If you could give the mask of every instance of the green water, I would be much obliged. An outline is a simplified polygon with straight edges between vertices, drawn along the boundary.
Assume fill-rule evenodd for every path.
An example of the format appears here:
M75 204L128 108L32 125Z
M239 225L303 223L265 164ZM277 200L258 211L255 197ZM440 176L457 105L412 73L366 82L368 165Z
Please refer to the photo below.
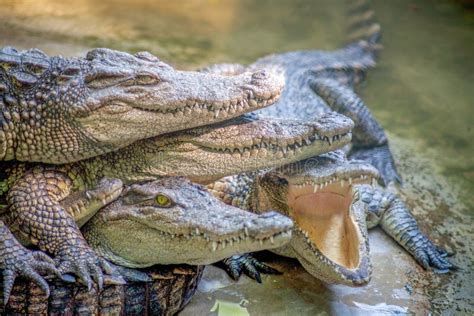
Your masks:
M379 231L370 234L374 266L374 279L368 287L356 289L325 285L309 276L293 262L281 261L275 263L286 273L282 276L265 278L262 286L243 278L238 284L231 283L219 270L208 269L200 291L182 314L188 315L209 313L216 299L238 303L242 301L251 315L274 314L281 315L327 313L426 313L430 310L466 314L473 312L473 230L472 225L474 201L474 103L474 13L464 10L454 2L445 0L391 1L378 0L371 4L383 29L383 49L377 68L370 72L362 96L388 133L405 185L399 192L421 221L421 228L439 243L458 252L452 260L464 270L447 276L437 276L422 271L392 242ZM131 1L106 1L78 0L73 6L65 1L0 0L0 46L9 45L22 49L37 47L50 54L78 56L93 47L108 47L132 52L147 50L178 67L190 69L216 62L233 62L248 63L268 53L306 49L336 49L344 42L346 1L282 0L239 1L235 0Z

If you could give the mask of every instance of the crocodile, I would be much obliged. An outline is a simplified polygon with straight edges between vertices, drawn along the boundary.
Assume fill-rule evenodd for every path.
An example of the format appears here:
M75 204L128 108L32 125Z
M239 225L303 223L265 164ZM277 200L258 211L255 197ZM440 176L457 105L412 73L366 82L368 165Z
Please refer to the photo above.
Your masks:
M267 172L256 172L227 177L208 186L211 192L229 204L258 213L271 209L293 218L295 226L290 244L274 252L286 256L295 257L310 274L328 283L337 283L353 286L365 285L369 282L372 272L370 258L367 229L378 226L413 256L420 265L427 269L432 268L435 272L444 273L455 268L446 258L448 253L436 245L419 230L416 221L405 204L397 195L385 191L377 185L378 171L370 163L358 160L347 160L344 153L339 150L283 166ZM238 278L243 269L253 275L258 274L259 265L248 268L248 264L255 264L256 260L249 255L226 259L225 263L232 278ZM245 267L239 261L245 262Z
M22 238L30 241L41 249L54 255L60 273L73 272L90 288L92 284L91 276L98 284L102 282L102 271L111 271L104 260L100 259L83 238L76 224L83 225L100 208L117 198L123 185L153 180L166 176L185 176L193 181L205 184L231 174L276 166L310 157L315 154L331 151L350 142L353 121L337 113L329 113L313 121L306 121L256 118L252 116L237 118L232 121L176 132L139 141L121 150L65 165L26 164L16 163L5 170L7 178L4 184L9 190L6 196L10 208L8 213L10 229ZM23 257L13 255L13 263L2 266L5 284L11 287L16 275L24 272ZM84 204L91 205L86 210Z
M169 314L176 312L176 307L183 307L195 290L202 271L199 266L215 262L236 253L268 249L282 246L290 240L293 224L290 219L276 212L269 212L262 214L251 213L226 204L211 195L203 186L195 184L184 178L174 177L167 177L159 180L126 186L121 193L119 198L99 211L82 229L83 234L91 247L103 257L120 266L120 274L135 287L147 285L151 292L146 293L126 290L122 280L112 280L103 289L94 286L89 293L81 285L56 282L48 302L47 295L36 292L29 294L24 290L25 284L17 286L6 309L9 313L41 312L45 314L57 312L58 306L65 307L60 313L69 312L99 314L122 314L139 313L146 310ZM197 266L196 268L177 266L179 270L166 279L161 277L167 269L173 272L174 268L156 269L156 264L188 264ZM188 271L193 269L184 282L176 283L176 279L182 270ZM172 303L171 306L163 305L163 301ZM70 296L63 294L65 286ZM173 289L168 292L159 289ZM137 268L141 269L127 269L122 267ZM155 278L150 272L158 274Z
M180 130L222 121L272 104L279 96L283 87L282 77L264 71L248 72L233 77L177 70L146 51L133 55L123 52L102 48L90 50L84 58L64 58L60 56L49 57L39 50L18 51L10 47L4 47L0 52L0 159L59 164L77 161L110 152L129 145L138 140Z

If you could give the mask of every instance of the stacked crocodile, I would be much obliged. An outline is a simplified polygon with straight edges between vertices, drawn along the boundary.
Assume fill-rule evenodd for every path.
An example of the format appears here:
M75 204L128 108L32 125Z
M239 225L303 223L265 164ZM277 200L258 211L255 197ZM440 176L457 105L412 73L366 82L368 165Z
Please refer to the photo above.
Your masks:
M123 185L156 179L169 175L186 175L192 180L206 183L228 175L296 161L334 149L350 140L351 121L341 115L330 114L312 122L291 121L246 117L227 123L177 132L173 131L220 121L269 105L279 98L283 83L280 77L262 71L231 77L201 73L177 71L145 52L133 55L102 49L91 51L85 59L50 58L37 50L21 52L6 47L1 53L2 132L1 143L4 175L3 188L7 193L8 210L1 225L1 246L4 302L7 302L16 277L20 275L34 280L47 295L50 287L39 273L48 272L58 276L72 271L91 291L94 281L102 291L104 279L103 270L109 274L114 270L85 241L77 225L85 224L97 210L119 197L122 193ZM190 249L202 251L200 256L191 251L188 257L173 253L157 262L149 259L135 260L116 255L113 248L100 248L101 254L123 265L144 267L158 263L178 263L207 264L237 253L281 246L289 237L287 224L276 225L276 233L266 230L264 221L277 222L278 216L272 215L252 229L268 237L252 239L249 226L243 232L234 231L230 215L220 219L228 230L219 230L216 224L200 235L197 223L190 223L206 246L197 247L192 240ZM11 300L24 302L7 306L8 312L24 312L45 309L34 304L25 304L21 294ZM30 243L55 256L55 262L42 252L33 252L22 246L10 232L9 227L24 244ZM126 213L122 217L129 221L136 220L136 214ZM180 238L173 238L174 249L181 248ZM153 253L155 247L142 250L142 255ZM223 203L213 205L225 215ZM187 219L176 216L175 220L184 225ZM144 201L132 199L129 203L133 205ZM182 235L162 229L171 236ZM213 199L201 191L202 198ZM236 219L242 211L234 209ZM256 216L246 212L248 219ZM175 199L170 205L180 205ZM227 249L221 252L216 251L219 247ZM191 121L189 113L196 114ZM182 236L189 240L189 233ZM11 160L30 162L20 163Z

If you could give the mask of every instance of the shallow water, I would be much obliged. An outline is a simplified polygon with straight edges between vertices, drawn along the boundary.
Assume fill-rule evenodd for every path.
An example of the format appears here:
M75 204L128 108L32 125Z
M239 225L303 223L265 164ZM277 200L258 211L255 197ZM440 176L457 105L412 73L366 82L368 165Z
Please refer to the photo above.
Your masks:
M382 26L384 47L377 68L371 71L362 93L364 99L387 131L405 184L400 190L402 197L413 209L423 230L439 244L457 252L451 260L463 270L451 274L438 276L420 269L406 253L377 229L370 235L375 277L368 286L355 289L339 286L327 286L308 275L295 262L275 259L275 265L286 273L282 276L266 276L262 286L244 277L235 285L219 270L209 267L198 293L181 315L208 314L217 301L220 312L225 310L226 302L240 303L251 315L274 314L282 315L301 314L394 314L440 312L462 314L474 314L473 240L474 150L473 136L474 100L474 14L466 11L451 1L386 1L373 1L373 8ZM0 46L9 45L21 48L37 47L50 54L77 56L94 47L107 47L130 51L148 50L166 61L183 68L194 68L216 62L235 62L248 63L268 53L305 49L336 49L344 42L346 1L280 0L240 1L236 0L128 1L75 1L74 9L64 1L0 0Z

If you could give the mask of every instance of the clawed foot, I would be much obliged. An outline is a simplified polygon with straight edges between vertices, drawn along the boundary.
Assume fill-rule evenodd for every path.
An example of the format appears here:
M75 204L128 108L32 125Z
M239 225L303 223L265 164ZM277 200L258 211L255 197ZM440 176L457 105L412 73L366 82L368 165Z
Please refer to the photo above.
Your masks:
M99 290L103 289L104 279L104 275L103 271L107 274L111 275L114 274L114 270L106 260L99 257L87 244L79 245L68 245L62 248L64 250L59 251L55 259L57 263L58 269L61 274L72 273L76 275L83 284L87 286L88 290L91 290L92 286L92 279L98 286Z
M434 272L443 274L455 269L457 268L445 258L452 255L445 250L435 245L426 237L422 235L422 238L417 244L421 245L414 251L413 255L418 262L426 269L433 269Z
M388 144L382 146L367 148L365 147L353 148L349 155L350 159L364 160L368 162L378 169L380 176L379 180L384 187L390 183L402 183L401 177L399 175L396 169L394 161L388 145Z
M240 277L242 273L245 273L246 275L260 283L262 283L260 273L271 274L281 274L281 272L259 261L249 254L245 254L241 255L237 255L227 258L220 262L220 265L224 268L231 278L237 281Z
M42 275L52 275L61 278L61 274L55 266L53 259L41 251L31 251L18 244L15 241L15 244L9 245L7 243L6 251L3 255L2 273L3 277L3 301L5 306L8 302L15 279L19 276L29 279L37 284L48 297L50 293L50 290L47 282Z

